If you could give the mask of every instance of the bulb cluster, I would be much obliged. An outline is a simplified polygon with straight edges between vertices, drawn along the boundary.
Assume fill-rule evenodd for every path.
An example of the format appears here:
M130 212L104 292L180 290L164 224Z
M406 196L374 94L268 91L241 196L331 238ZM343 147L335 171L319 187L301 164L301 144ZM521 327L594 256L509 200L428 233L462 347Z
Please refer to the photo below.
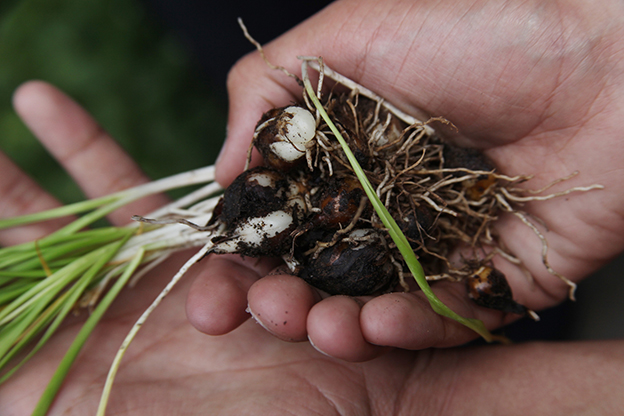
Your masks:
M220 230L213 239L216 253L237 253L250 257L271 256L283 258L291 271L312 285L330 294L371 295L408 287L403 278L406 267L397 248L389 237L331 131L304 107L293 105L268 111L257 124L252 142L263 158L265 165L246 170L228 187L214 212L211 223ZM499 208L495 194L502 182L493 165L479 152L453 146L430 134L423 126L407 126L373 100L352 94L334 96L324 104L387 208L405 235L429 275L465 281L470 297L480 305L518 314L526 313L526 308L514 302L510 289L503 274L489 267L489 259L478 260L478 255L458 267L448 259L452 250L460 244L471 244L476 252L489 244L495 244L489 225Z
M358 181L351 177L329 176L317 169L310 171L305 161L315 146L316 120L310 111L298 105L268 111L257 124L254 143L264 159L264 166L249 169L238 176L226 190L214 213L212 223L218 224L220 231L213 239L215 253L238 253L249 257L270 256L282 256L293 272L311 284L331 294L364 295L391 289L397 280L397 274L390 260L384 235L370 226L362 229L356 218L366 212L369 217L372 210Z

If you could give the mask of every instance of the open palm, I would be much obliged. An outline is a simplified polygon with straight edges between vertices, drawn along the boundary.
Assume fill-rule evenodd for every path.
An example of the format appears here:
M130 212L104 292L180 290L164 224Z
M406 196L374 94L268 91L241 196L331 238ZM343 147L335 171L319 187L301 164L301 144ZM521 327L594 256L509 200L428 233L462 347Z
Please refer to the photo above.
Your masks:
M126 355L112 391L107 414L164 416L179 415L350 415L357 416L485 414L524 415L538 412L542 414L579 414L584 409L599 413L621 408L620 375L624 365L621 342L561 344L535 344L415 351L395 350L365 363L349 363L323 355L306 343L286 343L274 337L252 321L248 321L235 331L220 337L206 336L193 328L184 317L184 302L190 283L188 279L174 290L146 324ZM138 287L123 293L91 338L74 366L50 411L49 415L80 416L94 414L112 358L131 325L177 267L174 260L147 278ZM64 328L45 348L5 385L0 387L0 408L6 416L29 415L56 365L78 329L75 323Z

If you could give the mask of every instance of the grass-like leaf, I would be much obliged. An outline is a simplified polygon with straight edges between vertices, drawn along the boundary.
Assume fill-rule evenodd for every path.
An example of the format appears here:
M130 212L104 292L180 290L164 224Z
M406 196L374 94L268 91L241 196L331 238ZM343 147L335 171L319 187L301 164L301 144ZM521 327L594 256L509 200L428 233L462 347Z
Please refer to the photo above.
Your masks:
M104 297L82 327L58 367L51 381L47 386L36 407L31 416L45 416L70 368L84 344L106 311L127 283L141 263L145 253L141 248L125 269L123 273L117 281Z
M214 166L209 166L155 181L94 200L85 201L35 214L0 220L0 229L19 226L71 215L82 214L79 218L55 232L36 241L0 248L0 383L4 382L42 348L58 329L65 318L83 302L89 302L94 309L66 354L37 406L34 414L45 414L77 355L105 311L134 274L139 266L156 260L170 251L198 244L192 236L180 235L174 231L171 235L157 232L158 226L133 224L123 227L102 227L91 229L86 228L116 209L148 195L195 184L210 183L214 180ZM220 191L221 187L208 185L160 209L162 212L195 203L199 200ZM19 354L25 354L17 361ZM26 350L34 342L33 346Z

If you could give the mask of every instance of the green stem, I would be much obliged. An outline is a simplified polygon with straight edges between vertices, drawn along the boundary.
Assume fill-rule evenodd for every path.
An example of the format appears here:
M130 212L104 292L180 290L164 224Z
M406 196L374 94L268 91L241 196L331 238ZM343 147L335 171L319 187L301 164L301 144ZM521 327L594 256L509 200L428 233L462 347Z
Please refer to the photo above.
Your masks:
M16 339L11 342L11 350L4 354L0 362L0 368L2 368L12 359L29 343L38 336L39 332L53 321L66 302L69 293L65 293L59 297L32 321L27 329ZM0 384L7 380L13 374L35 354L47 340L48 337L44 335L37 344L19 363L15 365L0 378ZM49 328L46 332L52 334Z
M57 218L60 218L88 211L108 203L118 200L121 197L117 194L114 194L95 199L82 201L80 202L44 211L12 218L0 219L0 229L10 228Z
M14 227L77 214L99 208L75 221L51 235L66 235L77 231L120 207L149 195L164 192L172 189L214 181L214 166L208 166L202 168L178 174L141 185L99 198L80 202L33 214L5 219L0 219L0 229Z

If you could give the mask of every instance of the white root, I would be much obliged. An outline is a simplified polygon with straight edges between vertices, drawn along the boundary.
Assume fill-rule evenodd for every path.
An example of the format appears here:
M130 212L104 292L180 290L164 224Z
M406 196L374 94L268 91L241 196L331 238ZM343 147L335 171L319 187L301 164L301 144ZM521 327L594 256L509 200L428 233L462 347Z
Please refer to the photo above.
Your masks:
M244 35L249 42L253 44L261 55L262 58L268 67L274 70L278 70L284 73L286 76L294 78L298 81L298 77L288 71L283 67L274 65L267 59L264 53L264 49L262 47L249 33L241 18L237 19L239 25L243 31Z
M549 263L547 253L548 255L548 244L546 239L543 235L532 222L528 220L526 216L520 212L514 210L513 214L517 217L526 225L533 230L537 237L541 240L542 244L542 262L546 268L549 273L557 277L565 283L569 288L569 299L575 301L575 293L577 286L576 284L552 268Z
M521 212L514 210L505 199L502 194L497 193L496 198L506 210L514 215L518 218L533 231L540 240L542 244L542 262L549 273L563 281L569 288L569 293L568 295L570 300L575 300L575 293L577 285L573 282L552 268L549 263L548 258L548 243L545 237L531 221Z
M604 186L597 184L585 187L576 187L568 189L564 191L547 195L541 196L536 195L524 197L513 195L505 188L500 189L501 193L503 193L506 199L517 202L544 201L563 196L567 195L574 192L585 192L589 191L594 190L604 189Z
M423 195L418 196L425 201L432 207L437 211L443 213L451 215L457 218L458 214L454 211L444 207L441 207L434 202L431 198L429 198L427 194L423 194Z

